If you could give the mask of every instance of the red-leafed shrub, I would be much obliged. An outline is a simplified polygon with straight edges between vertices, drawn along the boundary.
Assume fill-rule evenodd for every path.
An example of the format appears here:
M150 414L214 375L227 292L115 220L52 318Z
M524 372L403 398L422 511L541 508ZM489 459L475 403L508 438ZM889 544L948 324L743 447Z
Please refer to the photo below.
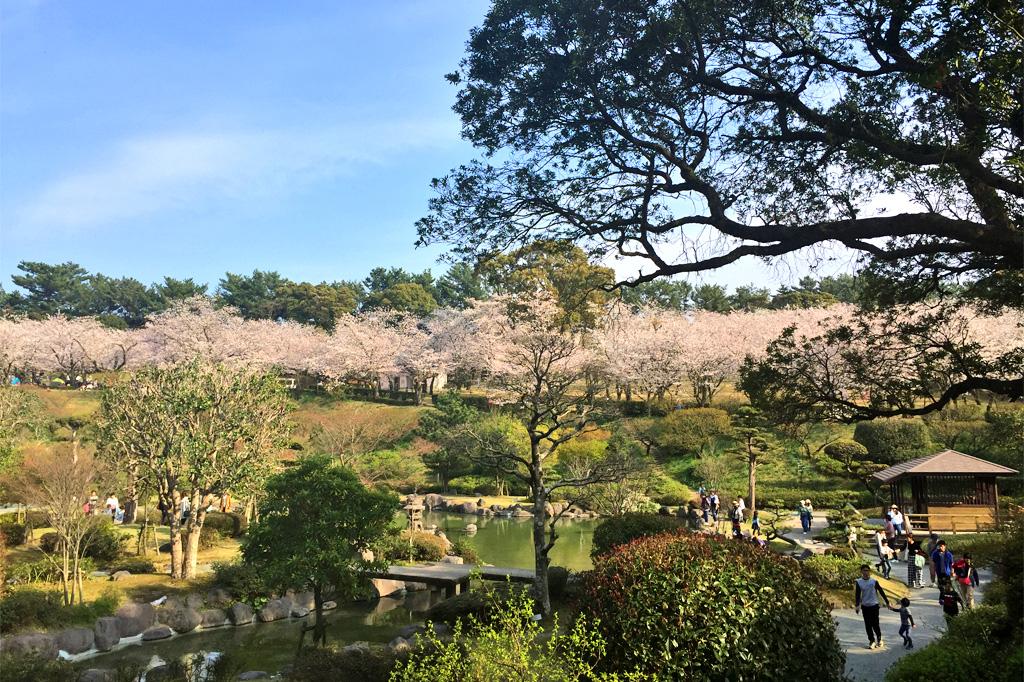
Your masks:
M598 625L606 641L607 655L604 665L610 670L634 670L660 679L755 680L842 680L844 655L838 642L828 606L812 584L803 577L796 562L747 543L678 531L635 540L598 559L586 584L582 612Z

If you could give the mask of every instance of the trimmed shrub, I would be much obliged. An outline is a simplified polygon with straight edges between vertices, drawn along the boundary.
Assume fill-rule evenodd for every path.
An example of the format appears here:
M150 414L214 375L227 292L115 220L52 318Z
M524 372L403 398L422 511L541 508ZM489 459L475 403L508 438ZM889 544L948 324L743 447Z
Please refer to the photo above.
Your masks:
M429 532L422 532L412 533L412 545L410 549L410 532L406 530L397 535L390 535L383 539L374 549L379 558L388 561L409 561L411 556L411 561L440 561L448 552L447 545L443 539Z
M462 537L454 541L449 551L451 554L462 557L465 563L473 564L477 564L481 562L480 557L476 550L470 542Z
M844 655L837 638L829 607L812 583L802 577L798 563L747 543L680 531L636 540L596 560L594 570L588 574L581 612L589 619L595 619L607 645L602 667L609 671L634 671L658 679L843 680ZM722 636L708 637L709 632L719 632Z
M665 506L682 506L695 499L695 493L686 486L667 475L658 475L655 480L649 493L651 500L658 505Z
M157 573L156 568L152 560L144 557L131 557L121 559L107 569L112 573L119 571L127 571L133 574L148 574Z
M42 535L39 540L40 549L47 554L52 554L58 551L60 542L59 535L55 532L49 532Z
M28 531L26 524L12 522L0 523L0 534L2 534L2 539L0 539L6 547L10 547L21 546L26 542Z
M677 517L635 513L606 519L595 529L591 557L596 557L608 552L617 546L626 544L636 539L684 528L686 524L685 520Z
M70 606L63 605L60 593L56 591L46 591L35 589L19 589L11 592L0 600L0 632L7 633L17 629L53 629L75 625L91 625L99 617L112 615L118 604L118 597L111 592L107 592L92 602Z
M833 555L814 555L799 563L804 577L816 585L827 588L839 588L850 587L860 575L859 567L863 562L854 558L845 558ZM850 548L840 548L851 554Z
M497 490L495 480L491 477L483 476L467 475L455 478L449 481L449 489L457 494L470 495L493 495L497 494Z
M567 568L559 566L550 566L548 570L548 579L549 595L552 600L560 600L564 595L568 584L568 580L570 572Z
M244 520L242 516L234 513L208 512L204 519L203 528L208 528L218 531L223 537L238 537L242 535L244 530Z
M102 563L112 562L120 558L128 541L128 536L110 521L100 522L96 531L92 534L84 555Z
M926 424L919 419L890 418L856 423L853 439L865 447L872 461L891 465L929 454L932 445Z
M212 566L215 584L225 589L237 600L252 605L256 604L260 600L265 600L269 591L268 587L256 569L250 565L240 562L214 562Z

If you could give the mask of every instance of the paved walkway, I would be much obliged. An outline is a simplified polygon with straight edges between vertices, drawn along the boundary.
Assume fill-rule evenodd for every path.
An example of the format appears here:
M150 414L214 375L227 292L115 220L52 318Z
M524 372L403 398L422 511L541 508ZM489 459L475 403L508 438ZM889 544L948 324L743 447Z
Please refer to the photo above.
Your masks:
M814 540L814 536L827 528L828 524L825 511L817 511L812 514L811 530L807 533L803 533L799 518L794 514L792 518L787 520L787 529L780 535L792 541L801 548L817 554L823 553L826 548L831 547L829 543Z

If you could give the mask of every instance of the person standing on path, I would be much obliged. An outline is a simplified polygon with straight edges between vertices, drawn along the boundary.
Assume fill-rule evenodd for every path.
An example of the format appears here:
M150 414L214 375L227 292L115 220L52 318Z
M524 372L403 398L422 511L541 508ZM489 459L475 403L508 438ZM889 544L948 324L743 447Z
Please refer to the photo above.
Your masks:
M936 585L936 577L933 564L931 563L930 558L936 548L939 538L935 532L931 532L929 535L929 539L926 545L926 555L929 559L927 562L930 586L935 587Z
M891 571L891 567L892 551L889 547L886 540L884 538L878 548L879 563L875 565L881 572L884 578L889 579Z
M807 534L809 532L811 525L811 513L809 507L809 500L801 500L797 510L798 512L803 534Z
M886 513L884 520L884 535L890 547L894 547L896 534L894 524L893 526L891 513Z
M755 510L752 515L751 524L751 534L753 538L758 538L760 535L760 528L759 511Z
M890 607L891 610L899 613L901 621L900 627L898 634L903 638L904 648L909 649L913 648L913 642L910 634L912 628L916 628L916 624L911 613L909 608L910 602L909 598L903 597L900 602L900 608Z
M923 587L922 582L922 570L923 566L917 559L919 556L924 558L924 553L921 544L912 533L908 533L907 538L906 553L907 561L907 586L911 588L918 588Z
M872 577L869 565L864 563L860 568L861 572L861 577L855 580L855 612L863 615L865 628L869 641L868 649L880 648L884 645L879 622L880 607L879 596L887 607L892 608L889 600L883 589L876 579Z
M720 499L717 492L713 490L710 499L710 510L715 523L718 524L718 518L720 507Z
M952 575L953 555L947 548L945 540L939 540L934 551L930 557L939 587L939 589L944 591L944 588L952 589L951 581Z
M974 608L974 590L979 584L979 578L970 553L965 553L961 559L953 563L952 567L956 582L957 588L963 601L964 608L969 610Z

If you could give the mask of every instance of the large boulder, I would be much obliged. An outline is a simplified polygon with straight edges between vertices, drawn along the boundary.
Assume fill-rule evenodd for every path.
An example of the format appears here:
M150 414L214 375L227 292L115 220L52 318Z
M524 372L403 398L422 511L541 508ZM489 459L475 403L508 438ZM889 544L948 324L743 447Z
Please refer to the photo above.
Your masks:
M146 629L142 634L142 641L153 641L165 639L172 637L174 633L172 629L168 625L158 624Z
M202 622L202 617L199 612L192 608L184 607L161 608L157 615L158 622L169 626L177 633L181 634L189 632L197 628Z
M368 655L371 651L369 643L365 641L358 641L342 648L340 652L347 654Z
M222 609L205 609L199 612L201 620L200 626L205 629L227 625L229 623L227 613Z
M257 616L260 622L270 622L287 618L290 616L292 604L290 599L286 598L279 598L268 602L258 613Z
M300 592L290 595L294 606L295 605L311 610L315 607L315 598L313 592L309 591L310 592Z
M401 637L397 637L389 642L389 647L394 653L399 654L407 652L413 648L409 641Z
M120 639L119 621L117 617L101 617L95 621L93 630L94 634L94 646L100 651L108 651L116 645Z
M116 679L116 675L110 670L95 668L91 668L83 671L77 678L77 682L112 682Z
M0 640L0 653L21 656L30 656L45 659L53 659L57 657L59 651L55 636L45 633L27 633L25 634L5 637Z
M464 561L462 557L451 555L443 557L439 563L445 564L460 565L464 564Z
M378 597L385 597L403 592L406 588L404 581L378 578L371 579L371 584Z
M91 628L70 628L59 632L56 636L57 645L59 649L73 655L85 652L93 648L94 644L94 632Z
M478 530L478 525L471 523L466 525L464 529L467 534L475 534Z
M329 600L324 602L322 606L323 610L327 611L328 610L332 610L337 608L337 601Z
M478 505L473 502L465 502L455 506L455 507L452 511L459 513L470 515L475 515L478 510Z
M310 613L310 609L303 606L297 604L293 604L290 614L291 618L303 618L307 617Z
M237 626L252 623L254 619L254 614L253 610L249 605L242 603L235 603L227 611L228 618L232 624Z
M119 570L110 575L110 579L113 581L121 581L125 579L130 578L132 574L128 571L124 570Z
M435 493L430 493L425 496L423 501L425 508L429 510L440 509L444 509L447 503L444 497Z
M401 628L398 633L398 637L408 639L426 630L426 627L422 624L415 623L413 624L407 625Z
M137 636L156 622L156 611L149 603L132 603L122 606L116 613L120 638Z

